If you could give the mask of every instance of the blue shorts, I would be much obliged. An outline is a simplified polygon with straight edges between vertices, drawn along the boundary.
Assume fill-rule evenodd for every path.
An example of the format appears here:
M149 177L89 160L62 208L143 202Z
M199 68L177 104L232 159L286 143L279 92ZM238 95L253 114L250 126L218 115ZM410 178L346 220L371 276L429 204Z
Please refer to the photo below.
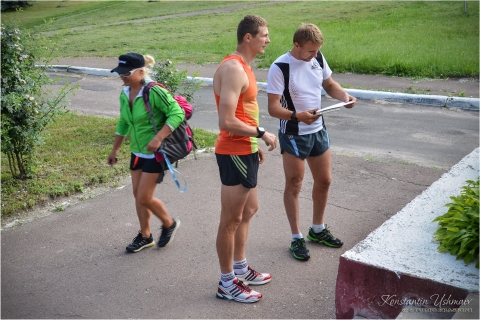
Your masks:
M288 135L283 133L279 131L278 135L280 144L281 153L286 152L290 154L294 155L302 159L306 159L308 157L313 157L321 155L329 149L330 145L330 141L328 133L324 126L321 130L315 133L303 135Z
M219 171L222 184L226 186L233 186L241 184L246 188L255 188L257 184L257 177L259 165L259 157L258 152L247 155L226 155L216 154L217 163L219 167Z

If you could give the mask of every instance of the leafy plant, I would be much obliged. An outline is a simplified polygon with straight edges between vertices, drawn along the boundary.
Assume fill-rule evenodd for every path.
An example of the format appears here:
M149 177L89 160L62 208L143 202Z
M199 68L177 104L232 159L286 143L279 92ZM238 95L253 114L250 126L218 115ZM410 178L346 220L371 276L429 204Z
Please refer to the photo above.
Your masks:
M477 257L476 268L480 268L478 259L479 251L479 188L480 176L477 181L467 180L467 185L462 187L462 190L459 196L453 196L449 197L454 201L445 205L449 208L448 212L432 220L437 221L441 227L434 233L435 240L440 241L438 249L441 252L449 251L451 255L456 255L458 260L463 258L467 265Z
M17 10L30 6L32 6L33 5L28 2L30 1L17 1L11 0L9 1L1 1L1 11L13 11Z
M29 31L22 31L17 27L15 22L11 22L1 26L1 152L7 155L10 171L15 179L25 179L31 176L32 170L32 157L35 147L41 143L42 131L48 123L52 122L55 116L65 112L65 105L66 95L71 92L74 88L68 85L62 86L56 94L44 87L55 82L42 69L35 66L36 61L46 64L49 51L48 41L40 36L32 36ZM55 47L51 43L50 48Z
M154 80L163 84L170 90L173 95L180 95L186 98L188 102L193 102L193 97L195 92L200 89L200 81L191 80L187 81L187 69L180 71L176 68L176 64L168 59L164 61L156 63L154 67L152 76L153 80ZM195 74L194 77L199 75Z

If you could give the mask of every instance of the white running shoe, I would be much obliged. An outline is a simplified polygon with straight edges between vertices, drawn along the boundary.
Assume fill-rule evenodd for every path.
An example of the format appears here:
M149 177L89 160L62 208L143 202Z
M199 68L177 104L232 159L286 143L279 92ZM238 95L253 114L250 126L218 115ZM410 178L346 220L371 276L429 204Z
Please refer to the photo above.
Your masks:
M216 295L219 298L224 299L233 300L244 303L253 303L258 301L262 298L262 294L251 289L240 280L236 278L231 286L227 287L228 288L223 287L222 283L220 280Z
M260 273L254 270L249 266L248 265L248 269L246 273L242 275L236 275L237 278L247 285L260 285L265 284L271 281L272 278L270 274L266 273Z

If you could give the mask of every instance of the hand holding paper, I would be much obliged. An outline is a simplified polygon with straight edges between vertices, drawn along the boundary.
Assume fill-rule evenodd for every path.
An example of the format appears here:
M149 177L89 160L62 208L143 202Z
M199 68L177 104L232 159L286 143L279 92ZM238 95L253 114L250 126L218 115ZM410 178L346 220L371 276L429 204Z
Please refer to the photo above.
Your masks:
M335 104L326 108L323 108L315 112L318 113L323 114L328 112L335 111L339 110L340 108L340 107L351 104L355 101L350 101L348 102L343 102Z

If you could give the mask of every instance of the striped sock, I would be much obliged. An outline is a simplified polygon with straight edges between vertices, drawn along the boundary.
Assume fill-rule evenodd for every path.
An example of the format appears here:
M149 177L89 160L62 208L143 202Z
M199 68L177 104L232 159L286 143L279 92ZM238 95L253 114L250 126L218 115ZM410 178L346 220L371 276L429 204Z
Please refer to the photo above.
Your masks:
M237 275L242 275L246 273L248 269L248 266L247 261L245 258L244 260L238 261L234 261L233 264L234 273Z
M232 285L235 278L236 278L234 272L229 272L231 273L225 274L221 273L221 278L222 286L226 288Z

